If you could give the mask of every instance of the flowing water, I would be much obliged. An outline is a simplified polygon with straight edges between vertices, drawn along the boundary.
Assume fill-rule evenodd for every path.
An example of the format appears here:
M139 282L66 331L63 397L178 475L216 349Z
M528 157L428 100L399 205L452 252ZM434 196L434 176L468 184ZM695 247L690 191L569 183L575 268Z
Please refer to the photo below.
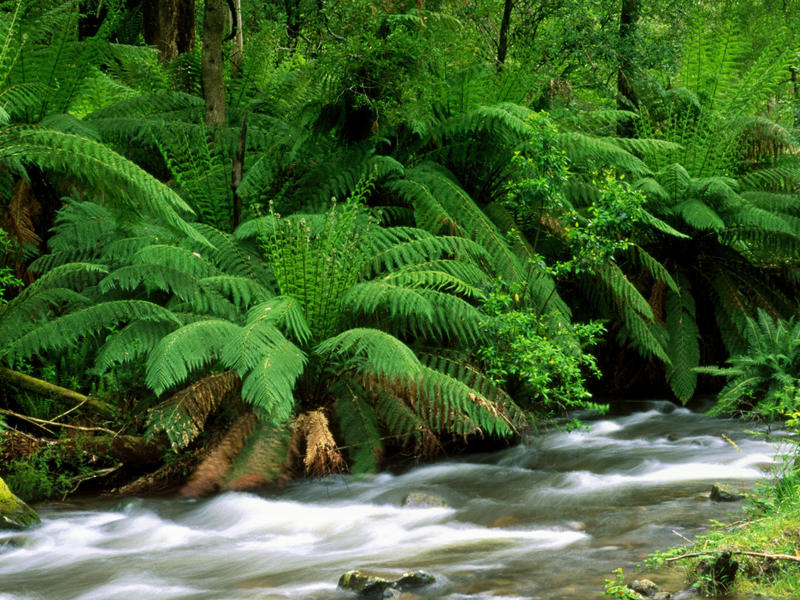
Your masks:
M407 569L424 569L437 576L437 584L416 592L422 599L584 599L601 597L602 582L616 567L632 568L646 553L682 543L673 531L689 537L706 529L710 519L725 520L742 505L709 501L710 484L718 480L748 488L764 476L776 450L762 438L749 435L744 424L710 418L664 402L649 402L631 414L592 421L590 431L553 431L542 433L513 448L417 468L400 475L383 474L361 481L342 476L293 484L278 494L228 493L203 501L170 499L136 500L41 508L43 525L21 534L0 534L0 600L300 599L343 600L352 596L335 588L341 573L357 567L396 576ZM415 491L445 498L447 507L403 507L404 498Z

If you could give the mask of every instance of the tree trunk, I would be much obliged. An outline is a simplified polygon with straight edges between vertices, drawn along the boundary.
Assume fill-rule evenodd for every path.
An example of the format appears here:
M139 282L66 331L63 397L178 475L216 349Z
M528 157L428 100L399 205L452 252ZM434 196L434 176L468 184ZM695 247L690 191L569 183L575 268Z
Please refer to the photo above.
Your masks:
M113 406L100 400L79 393L4 367L0 367L0 378L14 385L42 395L66 401L82 403L96 412L105 416L113 417L117 412Z
M508 46L508 38L510 26L511 15L513 7L513 0L505 0L504 9L499 35L497 57L496 59L498 71L502 70L502 68L506 59Z
M205 121L208 126L222 126L225 122L225 94L222 52L223 31L226 21L227 5L221 0L206 0L205 5L203 28L202 71L202 84L205 103Z
M639 103L632 86L633 66L635 51L635 34L640 11L640 0L622 0L620 15L619 36L619 60L617 84L617 106L619 110L636 110ZM620 123L618 130L619 135L626 137L631 137L635 134L633 123L629 120Z
M246 135L247 131L246 116L242 117L239 142L237 150L233 160L232 171L231 185L233 196L232 230L235 230L241 222L242 203L241 198L238 193L238 188L241 183L243 172L244 159L246 144Z
M162 63L167 64L183 53L190 51L194 45L194 23L195 13L194 0L144 0L142 4L143 26L143 35L147 44L156 47L159 51L159 57Z
M241 0L232 0L233 4L232 25L235 32L233 42L233 51L231 57L231 61L235 74L240 73L243 56L243 37Z

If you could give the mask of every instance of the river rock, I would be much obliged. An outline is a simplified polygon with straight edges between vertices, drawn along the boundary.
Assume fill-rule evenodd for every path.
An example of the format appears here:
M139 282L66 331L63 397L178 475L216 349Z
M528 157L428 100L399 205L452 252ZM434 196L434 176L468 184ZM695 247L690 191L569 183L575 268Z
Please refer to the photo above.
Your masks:
M378 598L391 597L392 580L390 580L365 573L359 570L352 570L343 574L338 581L338 586L343 589L354 592L362 596L372 598Z
M710 498L712 501L723 502L731 502L740 500L744 498L744 495L732 489L731 487L724 484L714 483L711 489Z
M402 574L399 578L392 580L377 576L358 570L352 570L343 574L338 581L338 586L343 589L354 592L366 598L402 598L406 595L400 593L435 583L435 577L424 571L409 571Z
M448 503L441 497L421 492L411 492L403 499L403 506L406 506L418 508L425 507L448 507Z
M672 598L672 594L668 592L662 591L658 592L652 596L652 600L671 600Z
M649 579L634 580L629 586L632 590L641 595L648 598L652 597L659 592L659 587Z
M0 529L12 529L17 530L26 528L33 525L38 524L40 520L36 512L14 494L0 477Z

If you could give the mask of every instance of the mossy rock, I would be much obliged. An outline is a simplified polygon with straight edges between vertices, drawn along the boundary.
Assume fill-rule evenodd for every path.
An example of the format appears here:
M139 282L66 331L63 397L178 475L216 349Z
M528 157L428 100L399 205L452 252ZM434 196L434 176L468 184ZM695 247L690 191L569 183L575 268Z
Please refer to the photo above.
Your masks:
M40 520L36 512L14 494L0 477L0 529L12 529L17 530L26 528L33 525L38 524Z

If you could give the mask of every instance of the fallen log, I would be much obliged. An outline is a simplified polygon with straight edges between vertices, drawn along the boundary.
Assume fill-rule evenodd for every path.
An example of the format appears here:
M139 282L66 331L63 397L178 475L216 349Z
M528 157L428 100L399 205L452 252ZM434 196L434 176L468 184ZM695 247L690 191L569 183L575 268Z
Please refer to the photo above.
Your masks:
M800 562L800 556L789 555L785 554L777 554L748 551L726 550L732 554L735 554L762 558L776 560L782 560L796 562ZM665 562L670 562L714 554L713 552L693 552L665 559Z
M95 412L107 417L115 417L117 412L113 406L99 399L84 395L74 391L5 367L0 367L0 378L12 384L35 393L65 401L73 401L89 407Z

